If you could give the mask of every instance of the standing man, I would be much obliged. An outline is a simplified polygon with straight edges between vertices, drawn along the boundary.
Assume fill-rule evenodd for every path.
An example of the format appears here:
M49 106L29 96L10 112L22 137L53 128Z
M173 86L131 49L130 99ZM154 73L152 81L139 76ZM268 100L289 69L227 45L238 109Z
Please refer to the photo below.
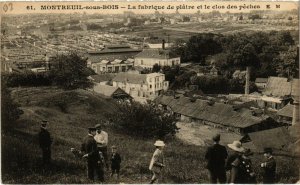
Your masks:
M225 161L228 155L225 146L223 146L219 144L220 138L220 134L216 134L213 138L212 137L214 144L208 148L206 154L205 153L205 158L207 161L207 169L209 170L210 178L210 183L212 184L216 184L218 180L220 182L218 183L225 184L226 182L226 176L225 165Z
M261 167L262 167L264 171L263 174L263 183L266 184L273 184L275 183L276 171L276 162L273 156L272 157L272 152L273 152L272 148L265 148L264 151L264 156L266 159L266 161L262 163L261 162Z
M52 139L48 130L47 129L47 125L48 121L44 120L43 120L41 124L41 129L39 133L39 145L42 151L43 159L43 164L46 165L50 164L51 160L51 149Z
M86 158L87 160L87 173L88 177L90 180L94 180L94 176L97 172L98 163L100 162L100 156L97 149L97 145L95 140L94 137L96 133L96 128L94 127L90 127L89 130L88 135L85 137L81 147L81 151L84 153L83 158ZM98 174L98 178L100 178L99 176Z
M108 134L104 131L102 130L102 126L100 124L96 124L95 127L97 131L96 132L96 136L95 134L94 138L96 141L98 150L102 152L104 159L105 164L107 169L109 168L108 165L108 155L107 151L108 139Z

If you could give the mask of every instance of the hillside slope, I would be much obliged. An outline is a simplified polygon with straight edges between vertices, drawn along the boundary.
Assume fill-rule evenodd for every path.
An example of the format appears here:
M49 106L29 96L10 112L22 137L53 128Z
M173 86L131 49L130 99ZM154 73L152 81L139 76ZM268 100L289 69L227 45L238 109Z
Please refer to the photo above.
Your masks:
M2 151L2 179L3 183L93 183L85 178L85 164L83 160L76 159L70 151L70 147L79 148L83 138L86 136L88 127L107 119L105 114L112 113L117 110L117 105L113 100L105 98L92 92L82 90L66 91L55 88L44 87L42 88L20 88L12 89L12 96L14 100L20 104L24 113L17 122L13 131L7 132L2 135L3 146ZM112 129L108 126L103 129L109 133L109 146L117 145L122 156L123 160L121 170L121 178L119 182L130 183L149 183L151 176L148 167L152 154L155 149L153 145L154 140L144 140L121 134L117 131ZM203 149L184 144L175 140L170 140L166 149L166 155L168 167L165 171L166 177L163 182L170 183L196 183L207 182L207 173L204 169L204 164L200 163L196 163L196 161L203 161ZM50 169L44 170L41 165L41 153L38 146L38 140L37 135L40 128L40 121L46 118L49 122L49 129L54 139L52 151L53 164ZM105 182L112 183L119 183L114 179L109 179ZM195 173L190 173L190 169L194 169Z
M49 87L41 87L37 88L18 88L12 89L12 96L14 100L20 104L24 113L17 122L13 130L2 132L2 183L24 183L37 184L46 183L51 184L55 183L66 184L74 183L79 184L93 183L86 179L85 164L84 160L76 159L70 151L70 147L79 148L83 138L86 136L88 127L107 119L106 114L111 113L118 110L118 104L113 100L105 98L92 92L81 90L65 91L57 88ZM106 178L106 183L149 183L151 176L148 167L154 148L152 139L145 140L120 133L107 125L104 129L109 135L109 146L117 145L123 161L121 165L121 176L120 181ZM167 167L164 171L164 177L162 183L208 183L208 173L205 167L204 153L206 148L181 142L175 138L169 138L165 150L165 155ZM41 164L41 152L38 146L38 140L37 135L40 128L40 121L46 118L49 122L49 129L54 140L52 148L52 155L53 163L51 167L44 169ZM296 159L283 156L276 156L278 168L278 178L281 183L293 183L297 181L299 172L296 163ZM252 162L257 165L262 159L262 155L255 155ZM260 172L258 166L255 166L257 172Z

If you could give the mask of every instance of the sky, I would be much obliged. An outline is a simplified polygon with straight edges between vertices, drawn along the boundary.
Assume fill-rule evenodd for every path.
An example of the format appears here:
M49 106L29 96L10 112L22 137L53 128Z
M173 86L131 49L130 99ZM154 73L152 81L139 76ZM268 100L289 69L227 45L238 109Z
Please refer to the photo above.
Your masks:
M4 2L0 3L1 7L0 11L0 15L9 14L24 14L47 13L72 13L76 12L81 13L85 12L88 14L92 14L96 13L103 14L121 14L125 11L131 11L137 14L150 14L155 12L156 8L160 13L163 12L167 14L170 13L175 13L176 9L178 9L179 13L195 13L198 11L205 13L210 12L214 10L225 13L225 12L229 11L232 13L246 13L253 10L272 10L285 11L294 9L298 9L298 2L278 2L274 1L270 2L264 1L265 2L249 1L228 1L224 2L220 1L184 1L180 2L170 1L159 2L131 1L124 2L116 1L100 1L89 2L85 1L79 2L58 2ZM72 8L72 4L74 9L80 5L85 9L78 10L80 9L71 10L73 9L65 10L57 10L59 6L70 6L65 8ZM90 9L95 7L96 5L98 9ZM145 9L145 6L148 6L148 9ZM114 9L107 9L110 8L114 7ZM56 10L53 10L55 6Z

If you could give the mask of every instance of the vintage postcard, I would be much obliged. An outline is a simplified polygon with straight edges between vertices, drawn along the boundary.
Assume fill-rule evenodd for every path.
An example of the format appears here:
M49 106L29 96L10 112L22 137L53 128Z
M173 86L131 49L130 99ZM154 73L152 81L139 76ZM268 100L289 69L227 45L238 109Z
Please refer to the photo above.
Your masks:
M154 2L136 1L68 2L64 1L50 2L0 2L1 31L1 183L6 184L96 184L209 184L224 183L251 184L264 183L292 184L299 182L300 129L299 118L299 2L269 1L174 1Z

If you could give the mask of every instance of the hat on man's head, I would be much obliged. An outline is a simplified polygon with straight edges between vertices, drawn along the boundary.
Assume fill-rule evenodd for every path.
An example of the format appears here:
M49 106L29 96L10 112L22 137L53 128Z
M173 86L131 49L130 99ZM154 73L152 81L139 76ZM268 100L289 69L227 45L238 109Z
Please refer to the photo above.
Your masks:
M244 152L245 149L243 148L241 142L239 141L233 141L233 143L231 144L226 145L233 150L239 152Z
M97 128L101 128L103 126L100 124L96 124L95 126L96 130Z
M89 127L88 130L91 131L96 131L96 128L94 127Z
M212 139L212 140L216 142L220 141L220 134L217 134L213 136Z
M264 148L264 153L268 153L272 154L273 152L272 148L268 147Z
M157 146L165 146L164 142L160 140L157 140L154 145Z
M110 148L114 149L118 148L114 145Z

